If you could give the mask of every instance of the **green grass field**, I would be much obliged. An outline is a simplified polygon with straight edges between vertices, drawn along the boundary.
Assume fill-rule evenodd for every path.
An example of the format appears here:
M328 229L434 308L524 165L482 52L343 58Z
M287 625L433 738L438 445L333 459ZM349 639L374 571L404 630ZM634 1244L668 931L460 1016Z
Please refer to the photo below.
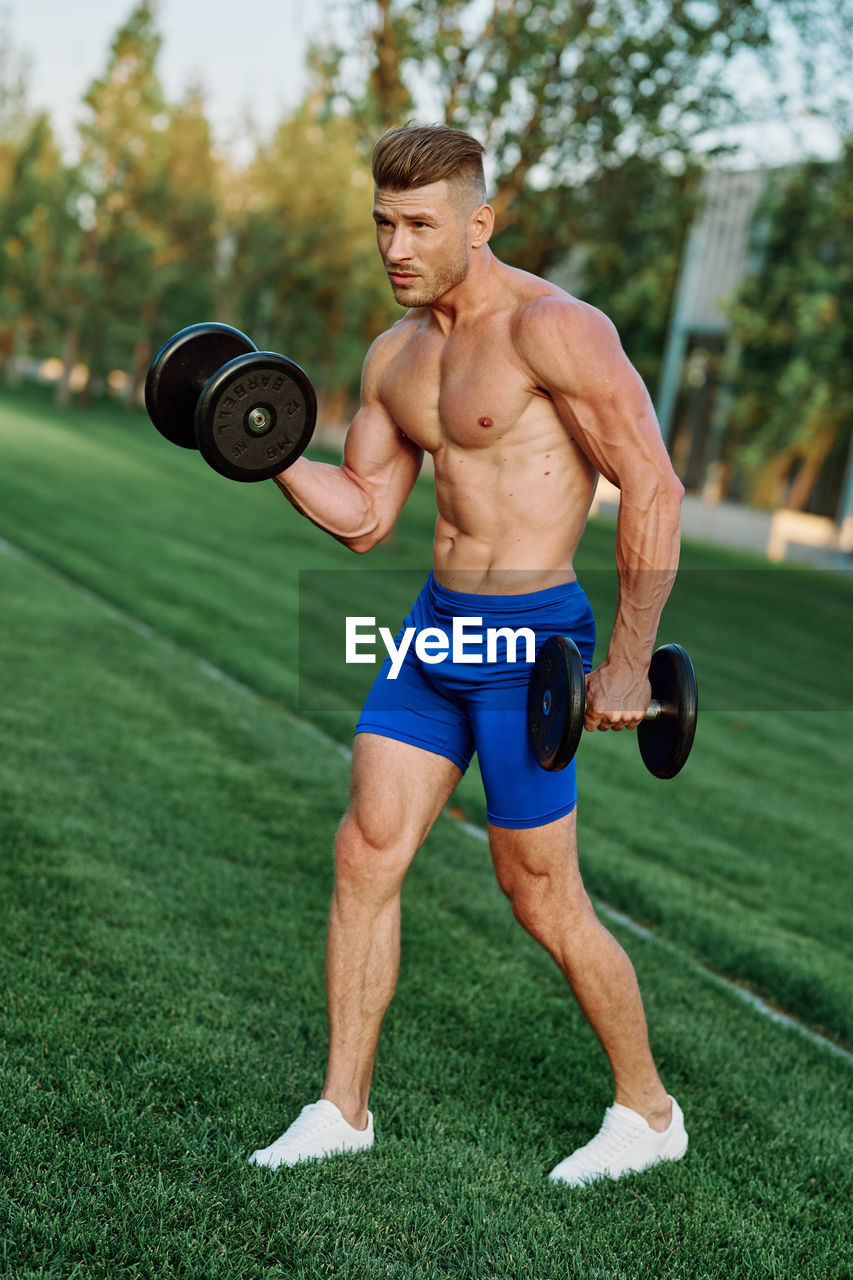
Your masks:
M389 545L356 559L298 517L271 486L234 486L158 438L142 415L105 407L59 415L39 393L3 391L0 401L0 670L0 847L2 954L0 1273L18 1277L320 1277L593 1278L850 1276L851 1098L853 1063L756 1012L713 979L721 973L848 1049L853 1045L849 778L853 700L848 659L853 583L841 576L781 570L714 549L690 546L660 633L689 647L699 672L702 718L693 756L680 779L663 784L645 774L629 735L585 735L579 767L582 860L594 896L651 928L659 941L613 925L638 968L660 1070L685 1109L692 1145L683 1163L578 1193L551 1189L543 1174L596 1128L611 1095L607 1063L550 961L519 929L494 882L486 847L449 813L442 817L406 879L402 978L383 1033L372 1104L380 1140L371 1155L276 1173L247 1168L245 1155L274 1136L321 1084L326 1038L322 965L333 834L348 794L347 746L368 668L345 673L329 622L346 603L398 622L411 584L428 569L433 508L429 483L419 484ZM614 595L612 526L590 525L578 569L596 605L604 638ZM448 807L478 826L485 820L479 778L473 769Z

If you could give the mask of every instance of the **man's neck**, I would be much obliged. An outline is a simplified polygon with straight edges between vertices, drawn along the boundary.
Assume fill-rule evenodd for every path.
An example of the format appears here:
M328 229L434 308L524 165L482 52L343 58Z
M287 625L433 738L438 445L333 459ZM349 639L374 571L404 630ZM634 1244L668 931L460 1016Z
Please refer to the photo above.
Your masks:
M469 323L490 310L500 291L499 277L502 273L503 265L494 255L487 244L473 251L471 268L464 280L428 307L437 326L444 334L450 334L459 324Z

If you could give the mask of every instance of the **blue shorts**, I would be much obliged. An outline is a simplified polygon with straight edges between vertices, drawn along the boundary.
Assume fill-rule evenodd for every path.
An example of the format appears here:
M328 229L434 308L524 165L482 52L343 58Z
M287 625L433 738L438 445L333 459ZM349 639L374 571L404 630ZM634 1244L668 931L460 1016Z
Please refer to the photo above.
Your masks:
M368 695L356 730L399 740L447 758L465 772L476 749L486 796L488 819L494 826L517 829L543 826L571 812L576 806L575 761L560 772L546 772L536 762L527 731L526 705L532 658L550 634L569 634L580 649L586 670L590 671L595 640L594 616L586 596L577 581L524 595L492 596L455 592L438 585L431 573L394 643L398 650L407 627L416 629L395 679L390 656L383 664ZM486 638L488 628L529 628L533 633L529 662L525 636L519 637L514 662L505 637L494 636L490 652ZM468 618L464 647L455 656L467 656L469 661L453 661L452 632L454 618ZM430 643L421 645L422 657L415 653L415 637L426 628L432 629ZM435 658L442 648L448 650L442 661Z

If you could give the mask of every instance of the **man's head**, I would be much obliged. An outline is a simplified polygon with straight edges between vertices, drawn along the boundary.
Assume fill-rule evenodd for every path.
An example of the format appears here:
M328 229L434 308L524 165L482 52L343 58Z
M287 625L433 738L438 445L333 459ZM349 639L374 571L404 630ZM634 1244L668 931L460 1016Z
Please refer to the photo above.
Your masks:
M375 218L380 251L397 300L406 307L428 305L465 279L471 267L473 250L486 243L492 228L492 212L486 205L481 143L465 132L440 125L423 126L407 125L390 130L379 139L373 151L372 168L375 185Z
M477 140L465 132L442 125L406 125L389 130L376 142L372 157L372 171L376 189L398 192L423 187L442 181L448 182L461 207L469 206L467 212L485 203L486 191L482 160L484 149Z

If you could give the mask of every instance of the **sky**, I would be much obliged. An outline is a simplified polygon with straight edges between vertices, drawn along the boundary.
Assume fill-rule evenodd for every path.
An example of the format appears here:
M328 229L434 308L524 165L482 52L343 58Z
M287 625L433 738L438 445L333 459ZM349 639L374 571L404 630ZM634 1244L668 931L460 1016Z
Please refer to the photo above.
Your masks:
M157 25L163 39L158 68L168 96L177 98L192 80L201 81L208 91L208 115L218 140L226 146L248 108L265 132L279 120L287 107L297 104L305 89L304 55L310 38L322 25L322 8L317 0L157 0ZM74 135L73 122L88 83L104 69L113 36L135 7L135 0L0 0L0 35L6 35L15 54L25 56L30 66L28 81L32 105L48 109L60 137L70 146Z

